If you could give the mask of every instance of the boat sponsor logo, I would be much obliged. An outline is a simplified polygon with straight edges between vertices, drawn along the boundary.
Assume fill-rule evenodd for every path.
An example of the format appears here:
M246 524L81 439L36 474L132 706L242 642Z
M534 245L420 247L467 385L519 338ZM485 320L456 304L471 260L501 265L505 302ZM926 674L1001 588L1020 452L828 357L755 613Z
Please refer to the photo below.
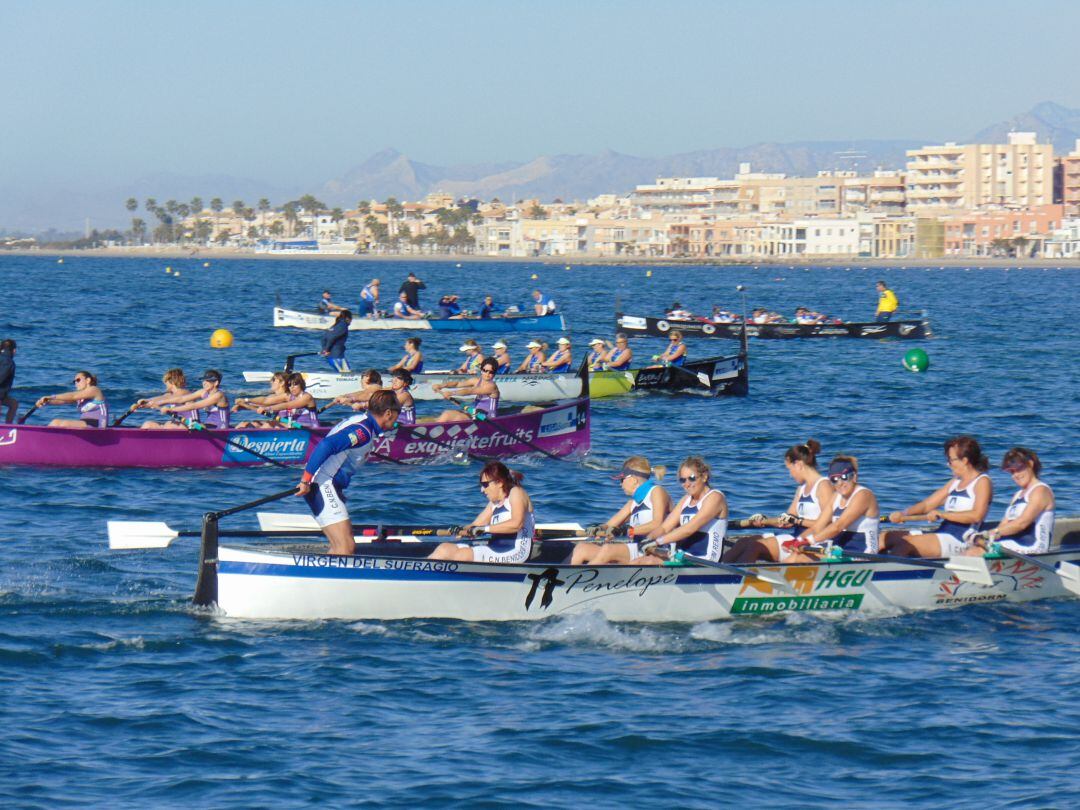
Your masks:
M645 329L647 325L646 319L642 317L632 316L622 316L619 320L619 325L624 328L639 329Z
M460 565L455 562L421 559L399 559L395 558L385 559L358 555L292 554L293 565L298 567L319 568L383 570L390 571L411 571L435 573L455 573Z
M4 435L0 435L0 446L14 445L17 440L17 428L10 428Z
M994 581L990 586L961 580L954 574L941 582L935 598L936 605L950 605L1005 600L1009 593L1019 593L1029 590L1042 588L1045 580L1045 574L1040 568L1024 561L1010 558L1001 560L988 560L988 569Z
M781 571L771 570L772 573L780 573L789 584L791 593L783 593L783 589L770 583L753 577L744 578L739 596L733 601L732 613L748 614L784 611L801 611L847 609L859 609L864 593L835 593L835 591L848 591L862 588L872 579L873 570L868 567L854 568L838 568L823 566L790 566Z
M901 335L906 335L915 330L915 325L909 325L901 324L899 330Z
M662 332L667 332L670 328L670 323L666 320L659 320L657 323L657 329Z
M714 325L709 323L705 323L701 328L701 330L704 334L711 335L715 333L716 329Z
M883 325L879 326L865 326L860 329L860 334L863 335L879 334L887 331L887 327Z
M306 431L260 431L251 433L243 432L231 432L228 439L236 444L226 444L221 461L229 463L260 463L265 461L247 450L280 462L301 461L306 457L310 441L310 434ZM243 449L235 445L242 445Z
M537 433L538 438L551 437L575 432L584 425L585 413L583 408L574 407L558 410L543 414Z
M848 334L847 329L831 328L823 328L821 329L815 330L814 334L821 335L829 335L844 336Z
M733 359L716 364L711 375L712 380L720 380L725 379L732 375L737 373L742 367L742 362L738 359Z

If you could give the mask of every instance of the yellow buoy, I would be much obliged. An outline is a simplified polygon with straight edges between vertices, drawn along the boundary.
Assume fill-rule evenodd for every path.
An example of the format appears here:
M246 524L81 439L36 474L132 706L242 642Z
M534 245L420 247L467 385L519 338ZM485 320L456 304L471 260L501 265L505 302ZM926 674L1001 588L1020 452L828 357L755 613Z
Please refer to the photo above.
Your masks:
M538 275L534 273L530 276L531 280L536 280L538 279Z
M171 267L167 267L165 270L166 275L167 274L171 274Z
M231 347L233 343L233 336L231 332L226 329L220 328L211 333L210 344L212 348L223 349Z
M652 275L652 270L647 270L645 275L647 276L645 277L651 277Z

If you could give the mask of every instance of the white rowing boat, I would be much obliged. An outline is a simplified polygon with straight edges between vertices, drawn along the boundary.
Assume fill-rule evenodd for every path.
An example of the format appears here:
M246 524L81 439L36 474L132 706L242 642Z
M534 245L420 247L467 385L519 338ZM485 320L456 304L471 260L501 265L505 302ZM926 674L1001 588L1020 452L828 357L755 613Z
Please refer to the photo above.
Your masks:
M390 317L357 316L350 322L349 331L363 331L404 330L409 331L428 330L462 332L513 332L566 331L565 320L561 314L554 313L539 316L528 314L511 314L495 318L464 317L446 318L405 319ZM327 330L335 323L334 316L316 312L286 309L276 305L272 324L276 327L296 328L310 330Z
M195 604L217 607L225 616L248 619L299 619L383 620L435 618L475 621L527 621L562 615L596 612L613 621L660 622L697 622L776 613L837 611L882 614L1001 602L1022 602L1080 594L1080 518L1059 519L1050 553L1027 557L955 557L947 560L839 559L807 564L773 564L717 567L697 563L657 567L615 566L573 566L557 562L535 562L515 565L436 561L404 552L405 545L379 543L350 556L328 556L322 543L263 545L220 542L216 514L204 519L200 574ZM112 547L160 547L168 545L177 532L160 533L161 542L123 545L123 528L165 524L109 524ZM288 518L309 532L307 518Z

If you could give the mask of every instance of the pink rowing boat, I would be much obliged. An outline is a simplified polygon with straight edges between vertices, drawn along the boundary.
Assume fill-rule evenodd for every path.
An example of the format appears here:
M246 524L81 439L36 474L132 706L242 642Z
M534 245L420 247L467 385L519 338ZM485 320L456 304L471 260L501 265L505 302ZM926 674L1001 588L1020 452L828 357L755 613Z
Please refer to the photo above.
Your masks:
M187 431L128 428L76 429L27 425L0 425L0 465L21 464L75 467L212 468L267 464L265 457L285 464L303 464L330 428L277 430L245 429ZM587 397L539 409L527 409L486 420L422 424L392 430L381 436L372 453L372 460L405 462L441 462L463 452L486 458L501 458L538 453L562 456L588 451L590 442L589 401Z

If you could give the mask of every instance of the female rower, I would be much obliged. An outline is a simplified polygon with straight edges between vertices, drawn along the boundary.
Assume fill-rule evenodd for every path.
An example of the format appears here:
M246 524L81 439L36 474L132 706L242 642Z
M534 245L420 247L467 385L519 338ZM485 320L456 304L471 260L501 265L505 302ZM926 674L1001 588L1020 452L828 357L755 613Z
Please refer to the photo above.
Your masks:
M274 420L265 426L279 429L298 428L320 428L317 405L314 396L306 391L306 381L301 373L292 373L287 379L288 398L283 402L263 405L257 408L259 414L272 416Z
M629 368L633 357L633 353L628 344L628 336L624 333L617 333L615 339L615 343L606 354L604 358L605 368L609 370L620 370Z
M516 373L527 373L531 374L544 372L544 368L546 344L540 342L535 340L531 340L525 345L529 352L516 370Z
M328 364L333 371L340 373L346 373L351 370L345 356L346 344L350 324L352 320L352 313L348 310L343 310L337 313L334 323L323 336L319 354L326 358Z
M588 370L591 371L599 371L604 369L604 359L606 352L606 345L604 340L599 338L594 338L589 341L590 350L586 357Z
M855 552L877 554L879 545L879 506L875 495L869 488L858 484L857 459L850 456L838 455L833 458L828 470L828 479L836 492L830 512L824 512L832 517L823 528L804 532L798 539L787 541L788 555L784 562L801 563L813 561L820 555L807 551L806 546L820 544L829 541L835 546Z
M230 425L230 415L228 398L220 388L222 377L221 373L214 369L208 369L203 376L201 389L184 396L175 404L159 408L162 414L176 414L195 422L199 422L212 429L228 429Z
M491 345L494 350L493 358L497 361L497 366L496 375L502 375L511 373L512 362L508 350L508 346L500 340Z
M162 379L166 389L165 393L151 398L139 399L132 407L132 411L151 408L159 408L164 405L179 403L181 398L190 393L187 387L186 376L181 368L173 368L166 371ZM146 421L139 427L143 429L156 429L174 427L171 422L162 423L151 421Z
M993 494L992 482L987 473L989 463L976 440L968 435L950 438L944 446L947 463L954 477L931 495L916 504L889 516L889 522L901 524L909 520L942 521L933 532L927 534L894 532L886 533L883 545L891 555L934 558L963 554L972 535L980 529L989 509Z
M407 370L415 374L422 373L423 369L423 356L420 351L421 339L416 337L410 337L405 340L404 345L405 354L399 362L389 368L391 372L401 369Z
M99 387L96 376L84 370L75 372L73 380L76 390L55 395L40 397L34 406L38 408L48 405L75 403L78 409L79 419L54 419L49 423L49 427L61 427L77 429L109 427L108 407L104 395Z
M679 549L688 554L716 561L720 558L727 526L728 508L726 498L722 492L710 487L710 468L701 457L689 457L679 466L678 479L686 494L658 527L649 532L646 541L638 541L638 551L643 555L631 560L631 564L660 565L664 560L653 552L663 545L670 550Z
M371 396L377 391L383 390L383 381L379 370L371 368L361 373L361 388L357 391L334 398L331 404L352 406L355 411L364 409Z
M784 462L790 476L798 485L787 511L774 518L767 518L759 513L751 517L748 522L755 528L775 527L787 530L792 534L749 536L739 539L723 558L725 562L750 563L761 561L786 562L791 550L783 544L794 539L804 532L824 529L831 520L831 508L836 493L830 481L817 470L816 459L822 445L810 438L806 443L789 447L784 456Z
M620 474L613 478L619 480L623 491L629 498L620 510L600 526L608 533L627 525L631 536L644 536L662 525L672 506L671 499L666 490L659 484L666 472L663 466L651 467L646 457L633 455L623 463ZM570 564L626 564L639 555L637 543L606 543L602 545L581 543L576 546Z
M1020 488L1014 496L1002 520L997 527L974 538L975 545L965 553L969 555L982 555L986 550L986 542L997 542L1003 547L1022 554L1035 554L1048 552L1053 534L1055 501L1052 489L1038 478L1041 471L1041 462L1034 451L1023 447L1014 447L1005 454L1001 468L1009 473Z
M686 348L681 331L677 330L672 330L669 335L669 344L661 354L655 358L660 361L659 366L675 366L680 367L684 364L686 357Z
M466 356L462 363L457 370L460 373L478 373L481 363L484 359L483 352L477 343L472 339L468 339L459 348L459 352L465 352Z
M533 508L530 498L520 483L523 477L521 473L510 471L501 461L489 461L479 475L480 490L488 499L489 503L461 533L462 542L445 542L439 545L429 557L432 559L472 562L521 563L527 561L530 554L535 530ZM473 545L463 540L481 533L491 536L486 544Z
M557 349L542 365L544 370L550 373L562 373L569 372L572 366L571 341L565 337L560 337L557 341Z
M230 411L235 414L242 410L258 411L261 406L272 405L287 401L289 397L288 387L289 373L284 371L277 371L272 376L270 382L271 394L248 398L237 398ZM271 423L264 420L241 421L236 427L240 429L274 427ZM176 427L183 428L183 425L172 423L165 423L159 427Z
M445 400L455 396L473 396L474 400L472 408L473 412L485 414L483 418L496 416L500 393L494 381L498 362L493 358L487 358L480 364L480 377L462 381L434 384L433 389L439 391ZM434 421L438 422L453 421L463 421L472 418L471 414L462 410L451 409L443 411Z
M401 409L396 423L406 426L416 424L416 418L415 401L409 389L413 382L412 374L407 369L399 369L392 374L391 387Z

